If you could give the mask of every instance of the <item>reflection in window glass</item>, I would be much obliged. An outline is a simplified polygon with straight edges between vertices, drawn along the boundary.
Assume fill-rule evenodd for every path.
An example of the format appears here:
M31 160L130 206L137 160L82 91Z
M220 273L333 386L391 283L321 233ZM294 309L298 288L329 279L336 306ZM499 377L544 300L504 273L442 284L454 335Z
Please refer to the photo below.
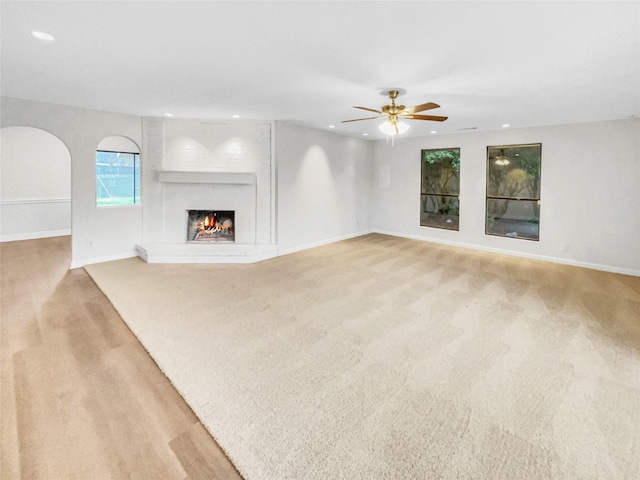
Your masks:
M139 153L103 151L98 150L96 154L96 202L98 206L131 205L140 203L140 170Z
M488 147L487 166L486 234L533 240L539 241L540 197L541 144Z
M421 154L422 158L421 202L420 225L453 230L459 230L459 220L460 148L448 149L422 150Z
M490 235L495 235L522 238L533 240L538 240L539 236L539 208L536 201L522 200L513 200L487 199L487 218L486 233Z

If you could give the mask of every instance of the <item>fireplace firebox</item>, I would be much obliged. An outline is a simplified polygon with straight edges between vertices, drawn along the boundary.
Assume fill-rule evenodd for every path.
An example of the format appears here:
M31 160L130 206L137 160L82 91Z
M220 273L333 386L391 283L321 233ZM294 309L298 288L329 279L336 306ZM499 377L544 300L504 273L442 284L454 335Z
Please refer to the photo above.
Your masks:
M235 211L211 210L187 210L187 242L235 242Z

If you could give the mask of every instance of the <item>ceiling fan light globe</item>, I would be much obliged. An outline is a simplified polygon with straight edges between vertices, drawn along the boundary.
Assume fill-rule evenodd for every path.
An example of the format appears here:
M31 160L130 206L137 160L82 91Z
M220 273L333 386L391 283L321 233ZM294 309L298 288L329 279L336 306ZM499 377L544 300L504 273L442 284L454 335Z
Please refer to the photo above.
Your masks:
M391 122L387 120L380 124L379 126L379 130L384 134L388 136L392 136L396 135L395 128Z
M408 131L410 127L409 124L406 123L402 121L397 121L397 124L400 135Z
M409 129L409 125L402 121L398 121L394 123L388 120L387 120L379 126L379 130L386 135L390 136L394 136L397 134L403 134ZM398 131L396 133L396 124Z

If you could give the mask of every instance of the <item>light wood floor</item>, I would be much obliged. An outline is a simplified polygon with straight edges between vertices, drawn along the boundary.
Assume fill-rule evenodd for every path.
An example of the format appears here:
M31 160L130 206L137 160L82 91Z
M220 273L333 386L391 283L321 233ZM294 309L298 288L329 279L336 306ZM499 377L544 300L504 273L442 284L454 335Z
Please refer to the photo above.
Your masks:
M242 479L234 467L127 327L112 306L83 269L68 270L70 259L70 237L0 243L1 307L1 378L1 447L0 469L2 479L152 479Z

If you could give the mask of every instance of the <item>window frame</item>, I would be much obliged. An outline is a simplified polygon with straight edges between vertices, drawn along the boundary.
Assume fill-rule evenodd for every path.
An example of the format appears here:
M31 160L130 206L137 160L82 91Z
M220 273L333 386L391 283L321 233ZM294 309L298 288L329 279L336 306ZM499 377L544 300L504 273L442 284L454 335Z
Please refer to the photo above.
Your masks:
M460 175L461 169L459 164L457 171L457 192L453 193L447 193L427 191L424 186L425 172L425 152L448 151L457 151L458 157L458 162L460 162L461 154L461 147L451 147L447 148L437 148L421 149L420 160L421 164L420 173L420 227L437 228L452 231L460 231ZM424 222L422 218L424 210L423 205L423 199L430 197L451 198L457 200L457 215L451 215L457 217L456 223L451 228L444 225L440 225L436 223L428 224Z
M96 166L95 175L97 181L99 177L98 170L98 164L97 153L108 153L133 155L133 202L128 203L106 204L99 204L99 198L97 188L95 196L96 202L95 204L97 208L115 208L140 207L142 202L141 189L142 178L141 163L141 152L123 151L102 149L96 148L96 161L95 168ZM138 189L138 194L136 197L136 186ZM136 175L136 165L137 167L138 175Z
M541 195L542 161L542 142L536 143L528 143L507 145L487 146L486 151L485 176L486 174L485 193L485 235L526 240L540 242L540 217ZM524 147L538 147L539 151L538 162L537 197L489 195L490 185L490 169L491 161L490 150L498 149L504 150L522 148ZM534 208L538 207L537 218L537 234L536 238L522 235L513 235L501 234L489 231L489 202L492 200L499 200L521 202L537 202Z

